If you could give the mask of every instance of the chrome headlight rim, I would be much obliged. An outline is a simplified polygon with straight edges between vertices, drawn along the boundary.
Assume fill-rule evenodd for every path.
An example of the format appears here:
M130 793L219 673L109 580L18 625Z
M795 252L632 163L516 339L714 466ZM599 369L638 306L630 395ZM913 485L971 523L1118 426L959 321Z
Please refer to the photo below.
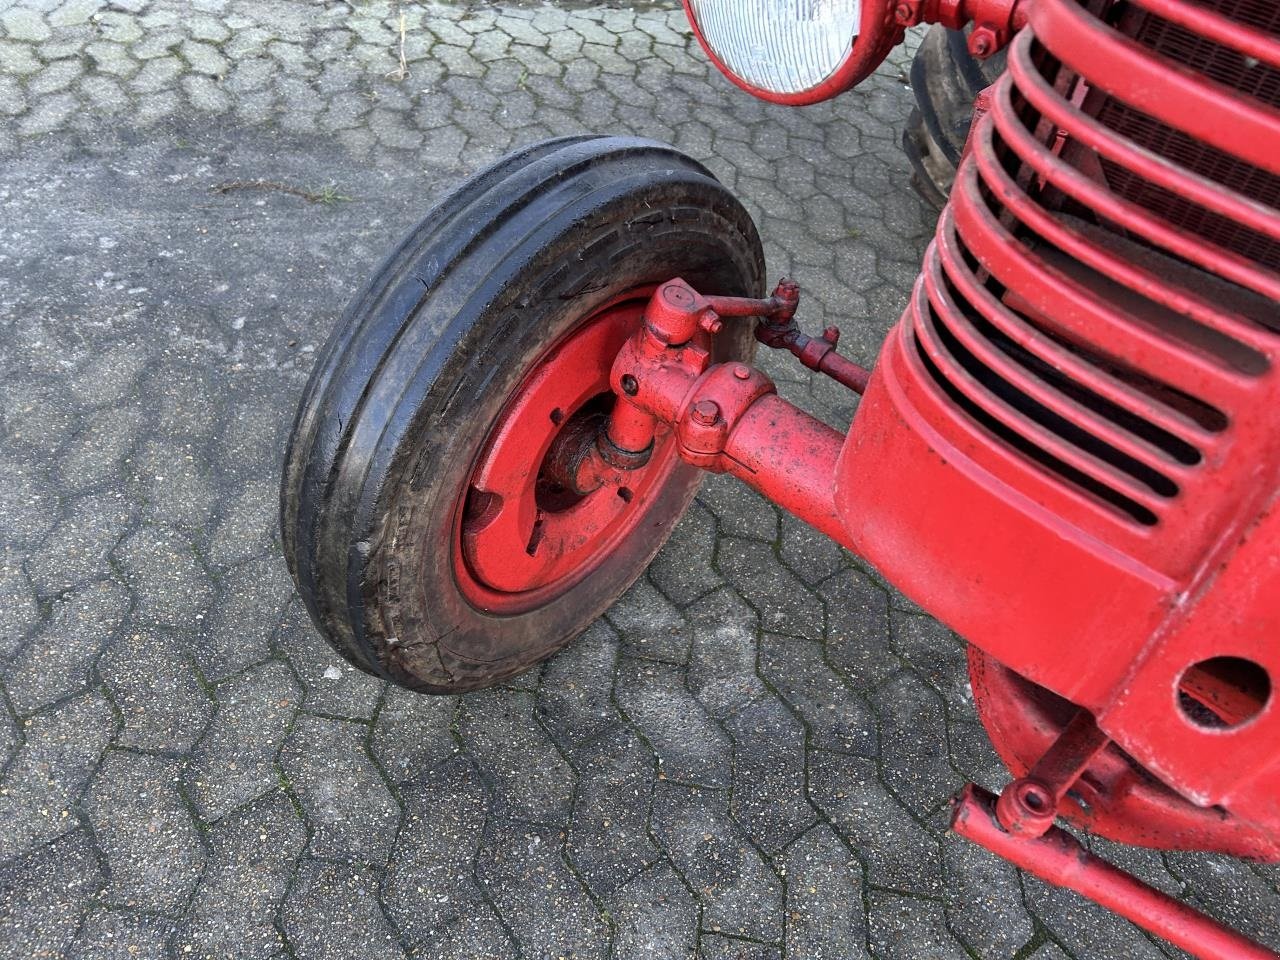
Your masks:
M760 99L781 105L804 106L819 103L843 93L870 75L883 61L891 49L903 39L904 30L894 19L893 4L884 0L862 0L860 17L857 29L849 38L849 46L842 60L832 73L812 88L793 93L780 93L760 86L734 72L707 40L692 6L692 0L682 0L686 17L701 48L716 68L736 86Z

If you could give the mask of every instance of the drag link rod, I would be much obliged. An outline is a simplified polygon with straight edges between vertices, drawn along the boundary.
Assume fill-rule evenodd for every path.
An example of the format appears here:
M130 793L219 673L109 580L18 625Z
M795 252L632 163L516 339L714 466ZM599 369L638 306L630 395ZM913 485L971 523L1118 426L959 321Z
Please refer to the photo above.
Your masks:
M759 317L776 318L784 323L794 316L798 303L798 285L784 278L770 297L762 299L710 296L702 297L705 307L721 317Z
M762 331L767 331L769 326L766 322L757 329L757 338L771 347L788 349L805 367L828 376L860 395L865 392L870 376L870 371L836 352L840 332L837 326L828 326L820 338L812 338L799 331L798 327L776 342L762 340Z
M996 797L979 787L969 783L957 799L952 818L951 830L1045 881L1074 891L1204 960L1280 960L1279 955L1084 849L1077 839L1055 825L1038 838L1006 832L996 814Z
M755 329L756 340L770 348L788 350L807 368L826 375L859 394L865 391L871 372L837 352L840 333L838 327L828 326L820 337L814 338L803 333L795 319L800 297L799 284L783 277L769 297L764 299L700 295L678 279L660 287L653 300L665 320L671 321L673 311L684 311L689 316L685 322L665 328L660 336L670 343L685 343L700 329L714 335L723 328L722 318L761 318Z
M836 352L841 330L835 326L826 327L821 337L813 338L803 333L794 318L799 302L799 286L794 281L784 278L766 303L778 303L782 305L775 311L756 314L763 319L756 329L756 340L771 348L788 350L807 368L828 376L860 395L865 392L870 376L870 371Z

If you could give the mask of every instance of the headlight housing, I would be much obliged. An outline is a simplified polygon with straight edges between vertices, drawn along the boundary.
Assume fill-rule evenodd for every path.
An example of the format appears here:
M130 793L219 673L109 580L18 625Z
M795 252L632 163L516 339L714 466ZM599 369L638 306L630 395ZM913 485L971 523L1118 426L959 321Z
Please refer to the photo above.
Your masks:
M800 104L814 103L841 93L872 71L902 34L882 15L890 6L882 0L684 0L686 12L703 48L721 71L739 86L757 96L777 103Z

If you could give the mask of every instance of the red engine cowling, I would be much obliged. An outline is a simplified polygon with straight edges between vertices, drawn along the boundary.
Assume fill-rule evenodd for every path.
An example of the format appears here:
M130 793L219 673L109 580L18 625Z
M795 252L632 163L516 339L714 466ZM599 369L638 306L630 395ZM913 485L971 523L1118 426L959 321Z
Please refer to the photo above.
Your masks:
M1077 784L1064 813L1099 832L1135 844L1216 850L1261 859L1280 859L1280 527L1280 9L1268 0L1035 0L975 131L907 312L886 342L840 461L835 499L855 546L911 596L975 645L971 674L980 712L998 750L1017 776L1041 756L1078 706L1090 710L1113 743Z

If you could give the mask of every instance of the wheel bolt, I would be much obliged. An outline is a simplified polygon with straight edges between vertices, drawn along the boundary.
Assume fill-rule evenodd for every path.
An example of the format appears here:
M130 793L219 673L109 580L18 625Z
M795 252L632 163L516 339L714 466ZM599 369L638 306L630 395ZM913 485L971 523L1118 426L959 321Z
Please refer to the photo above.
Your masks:
M714 401L708 400L702 400L694 404L691 411L691 418L697 424L705 426L711 426L715 424L720 414L720 409Z

